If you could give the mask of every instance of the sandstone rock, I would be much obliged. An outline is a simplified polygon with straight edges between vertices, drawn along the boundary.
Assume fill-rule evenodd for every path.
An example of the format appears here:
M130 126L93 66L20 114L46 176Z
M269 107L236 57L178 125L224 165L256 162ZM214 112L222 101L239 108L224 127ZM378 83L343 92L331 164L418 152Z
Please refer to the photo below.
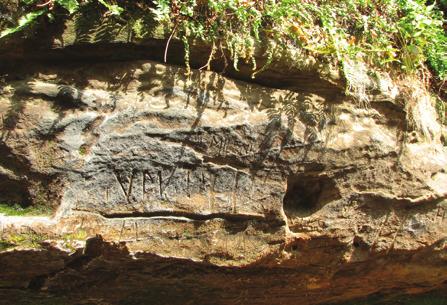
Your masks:
M21 295L22 300L66 294L65 304L83 301L93 304L139 304L153 298L155 304L184 304L184 297L200 303L227 304L319 304L352 299L379 292L417 293L441 287L447 281L446 244L447 149L440 144L441 130L424 95L418 99L427 109L422 118L419 110L411 112L418 124L413 130L408 124L408 116L398 94L382 91L372 97L368 108L358 104L335 87L328 90L300 90L297 86L277 89L231 79L212 72L195 71L187 78L184 69L154 62L133 60L125 62L57 64L35 64L5 70L5 83L0 98L0 110L3 122L0 146L0 200L31 205L44 203L55 207L55 214L48 218L1 218L3 239L10 241L21 234L36 242L20 245L18 241L0 254L0 288L12 291L27 288ZM41 294L28 294L33 288Z

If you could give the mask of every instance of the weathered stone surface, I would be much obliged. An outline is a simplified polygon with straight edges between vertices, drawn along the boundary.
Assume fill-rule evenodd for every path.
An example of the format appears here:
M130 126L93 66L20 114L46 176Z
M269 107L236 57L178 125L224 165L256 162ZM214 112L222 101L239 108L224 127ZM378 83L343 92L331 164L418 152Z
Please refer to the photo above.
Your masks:
M7 271L0 274L0 287L10 290L26 288L67 295L66 304L88 299L87 304L140 304L152 296L159 298L158 303L183 304L186 297L201 303L226 304L242 303L259 304L319 304L352 299L381 291L396 289L401 293L421 292L441 287L447 280L447 229L445 216L447 188L447 151L440 141L440 127L435 123L435 113L423 95L407 110L393 86L372 97L369 107L360 106L333 87L330 91L292 91L269 88L229 79L211 72L196 71L187 79L184 69L148 61L129 61L108 63L36 64L7 70L0 97L0 109L3 125L0 146L0 197L2 201L30 204L48 203L57 209L52 218L0 218L4 234L42 234L46 240L43 249L31 250L24 246L0 254L0 266ZM412 117L417 128L409 126L407 117Z

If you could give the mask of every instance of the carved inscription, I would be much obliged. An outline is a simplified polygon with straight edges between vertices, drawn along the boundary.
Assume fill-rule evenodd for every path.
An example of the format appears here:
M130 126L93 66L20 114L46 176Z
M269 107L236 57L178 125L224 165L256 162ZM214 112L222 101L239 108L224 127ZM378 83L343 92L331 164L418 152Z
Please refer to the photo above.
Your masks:
M208 155L217 155L221 156L234 155L243 156L245 157L254 154L256 143L254 143L252 138L247 139L247 135L230 134L226 133L216 134L198 132L189 136L189 141L193 143L197 146L207 150Z
M235 175L234 187L232 197L232 213L236 213L237 211L237 199L238 181L238 172L236 172Z
M445 213L445 208L440 206L438 209L437 213L437 217L440 219L440 223L444 223L442 222L444 221L446 212Z
M378 241L382 234L382 230L388 221L388 220L390 216L391 212L389 212L385 215L384 219L380 225L380 226L374 239L371 246L370 251L374 251L373 250L378 242Z
M125 225L125 220L123 220L122 225L119 236L119 243L122 239L122 237Z
M406 215L401 219L399 219L400 223L400 224L393 236L393 238L390 246L387 251L387 255L394 247L395 243L397 239L398 234L402 231L404 224L405 223L407 219L407 215Z
M119 174L116 172L114 172L114 175L126 200L129 203L131 203L132 189L134 177L136 171L132 171L130 177L124 177ZM127 183L127 188L126 185L126 181Z
M145 200L146 198L146 194L154 192L156 188L155 185L157 184L156 181L155 177L153 173L152 174L148 171L143 171L142 174L142 199ZM158 182L158 188L160 187Z
M226 211L236 213L238 209L238 202L245 201L250 202L249 197L253 187L252 177L245 173L226 168L222 169L208 168L199 167L194 169L176 167L178 168L157 168L144 170L120 171L116 170L111 173L116 183L116 189L111 191L108 187L104 191L104 202L111 204L116 204L124 200L127 204L143 204L148 208L147 204L154 204L159 207L162 204L177 203L176 198L193 198L193 194L203 194L204 198L208 198L208 208L212 211Z

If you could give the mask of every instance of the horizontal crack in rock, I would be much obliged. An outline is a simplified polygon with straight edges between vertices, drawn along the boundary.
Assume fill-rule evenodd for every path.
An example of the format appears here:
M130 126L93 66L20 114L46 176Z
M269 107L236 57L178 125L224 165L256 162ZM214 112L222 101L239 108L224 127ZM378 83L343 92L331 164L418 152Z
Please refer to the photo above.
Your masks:
M380 192L363 192L361 191L356 193L358 195L362 195L367 197L374 198L391 201L400 202L410 204L419 204L426 203L434 201L441 201L447 198L447 192L441 193L431 193L421 196L415 198L395 196L388 193L379 191Z
M192 220L202 221L215 219L219 218L230 221L237 221L258 220L265 221L268 219L262 215L258 214L236 214L220 213L200 214L184 211L155 211L147 212L132 211L128 212L124 212L108 213L106 214L102 213L98 213L103 217L111 219L120 218L145 218L168 217L181 217L188 218ZM81 210L75 210L78 211L83 211Z

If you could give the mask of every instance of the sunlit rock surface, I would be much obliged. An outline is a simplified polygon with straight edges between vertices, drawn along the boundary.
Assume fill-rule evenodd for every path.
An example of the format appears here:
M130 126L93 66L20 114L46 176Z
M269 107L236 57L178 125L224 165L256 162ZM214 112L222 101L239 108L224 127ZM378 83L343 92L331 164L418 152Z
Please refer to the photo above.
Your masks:
M8 301L15 295L22 301L60 297L63 304L150 304L185 304L189 301L204 304L318 304L346 301L376 293L415 293L444 288L447 277L447 221L445 217L447 185L447 151L440 141L440 130L431 104L421 97L425 111L412 110L413 125L408 122L409 115L402 96L391 89L371 94L369 105L359 105L340 89L314 79L315 88L321 82L321 90L289 91L233 80L211 72L195 71L187 78L184 69L148 61L127 61L102 63L36 64L7 69L0 94L0 111L2 119L0 150L0 201L53 206L55 213L48 217L1 216L2 240L0 258L0 294Z

